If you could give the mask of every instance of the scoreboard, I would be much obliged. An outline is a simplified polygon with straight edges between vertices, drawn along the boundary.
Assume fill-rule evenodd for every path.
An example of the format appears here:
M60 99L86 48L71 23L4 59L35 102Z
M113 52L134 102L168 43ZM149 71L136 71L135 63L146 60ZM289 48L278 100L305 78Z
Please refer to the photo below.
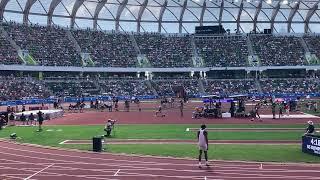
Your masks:
M198 34L222 34L226 33L226 32L222 25L217 25L215 26L196 26L195 29L195 33Z
M320 156L320 137L318 136L309 135L305 135L303 136L302 137L302 152L315 155L318 156Z

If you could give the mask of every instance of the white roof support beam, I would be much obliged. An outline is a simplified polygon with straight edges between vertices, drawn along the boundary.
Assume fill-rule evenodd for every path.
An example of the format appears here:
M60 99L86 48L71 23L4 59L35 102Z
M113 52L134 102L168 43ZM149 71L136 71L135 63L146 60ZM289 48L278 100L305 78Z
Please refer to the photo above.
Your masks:
M141 6L138 13L137 24L137 32L140 32L141 26L141 19L144 12L148 3L148 0L144 0L144 1Z
M47 25L50 26L52 25L52 19L53 13L55 9L62 0L52 0L50 4L49 11L48 9L48 14Z
M281 3L280 5L281 1L280 0L274 8L272 12L272 14L270 22L270 28L273 33L274 27L274 25L275 19L280 9Z
M128 2L128 0L123 0L120 4L118 8L116 16L116 20L115 27L116 31L119 31L120 24L119 23L120 18L122 13L126 6Z
M182 7L179 20L179 33L182 33L182 24L184 13L186 9L188 0L185 0L182 6Z
M292 20L299 8L301 1L302 0L299 0L294 6L291 10L288 18L287 31L289 34L291 30L291 28Z
M158 31L160 34L162 27L161 29L162 25L162 21L164 13L167 7L168 2L169 1L165 0L164 4L161 6L159 18L158 23Z
M23 12L23 22L24 24L28 24L28 18L30 10L32 6L37 0L28 0L26 3L25 8Z
M76 14L78 10L81 6L83 4L84 0L76 0L72 10L71 17L71 22L70 26L72 30L74 27L75 22Z
M204 15L206 8L206 1L203 2L202 10L200 16L200 26L203 26L203 21Z
M257 26L257 20L262 7L262 4L263 0L260 0L255 12L253 23L254 23L253 27L253 31L256 32Z
M221 1L219 16L219 25L221 25L223 15L224 5L224 0Z
M240 27L240 20L243 8L243 0L241 0L241 5L240 3L238 15L236 20L237 26L237 33L239 33Z
M320 0L314 4L312 8L308 10L305 20L304 31L304 33L306 33L310 32L309 27L309 23L311 18L314 14L318 8L319 4L319 2Z
M6 6L9 1L10 0L3 0L1 1L0 2L0 21L3 21L3 17L4 11Z
M97 20L100 13L102 9L107 2L109 0L103 0L101 1L97 4L97 5L95 9L93 22L93 29L96 30L97 28Z

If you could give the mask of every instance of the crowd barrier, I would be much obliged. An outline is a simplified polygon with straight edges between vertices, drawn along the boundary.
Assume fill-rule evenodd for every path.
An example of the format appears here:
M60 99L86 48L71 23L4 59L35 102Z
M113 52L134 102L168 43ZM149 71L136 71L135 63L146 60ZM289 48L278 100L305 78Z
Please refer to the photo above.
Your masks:
M30 99L24 100L4 101L0 101L0 106L12 106L21 105L44 104L53 104L53 103L58 101L58 98L47 98L45 99ZM253 97L257 98L257 99L265 97L271 97L273 96L277 98L283 98L292 99L302 97L306 97L307 95L311 97L320 97L320 93L311 93L307 94L297 93L295 94L248 94L248 97L252 98ZM75 97L66 97L62 99L63 102L70 103L75 103L79 101L86 101L84 102L96 101L96 99L100 100L105 101L112 99L112 97L110 96L97 96L95 97L83 97L79 98ZM160 98L157 96L151 95L148 95L144 96L134 96L141 100L150 100ZM133 97L129 96L118 96L116 97L120 100L130 99ZM192 98L201 98L201 95L197 94L198 95L192 95L188 97Z

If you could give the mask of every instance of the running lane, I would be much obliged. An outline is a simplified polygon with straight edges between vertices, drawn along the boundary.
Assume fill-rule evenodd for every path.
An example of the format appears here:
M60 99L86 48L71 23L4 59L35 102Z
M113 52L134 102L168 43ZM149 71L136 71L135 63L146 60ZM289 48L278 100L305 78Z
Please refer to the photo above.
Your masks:
M40 180L85 179L104 180L109 179L120 180L163 179L206 179L208 180L219 179L301 179L320 180L320 164L291 164L269 163L245 162L211 161L211 167L199 169L195 160L186 159L166 158L139 156L120 155L105 153L96 153L46 148L38 146L17 144L5 141L0 141L0 179L25 180Z

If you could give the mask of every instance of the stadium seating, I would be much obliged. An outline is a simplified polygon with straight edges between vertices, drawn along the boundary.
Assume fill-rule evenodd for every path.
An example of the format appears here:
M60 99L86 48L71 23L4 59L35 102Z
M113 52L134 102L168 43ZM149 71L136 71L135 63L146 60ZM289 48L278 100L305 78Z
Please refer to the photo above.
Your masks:
M218 36L194 36L194 45L191 37L187 35L166 35L155 33L142 33L133 35L141 53L145 54L152 67L163 68L188 67L193 67L193 62L192 58L195 51L203 59L205 67L240 67L247 66L248 50L247 39L249 36L252 43L253 51L260 59L261 65L266 66L289 66L306 65L305 51L300 41L299 37L289 36L257 35L259 34L246 36L242 35ZM14 23L2 23L2 25L9 35L22 50L27 50L31 55L40 65L49 66L82 66L82 61L80 55L75 49L73 42L70 41L67 35L66 29L54 27L45 27L37 25L28 26ZM83 53L89 53L96 66L101 67L136 67L138 62L138 50L134 47L134 43L129 34L113 32L108 33L100 31L84 30L73 30L72 33L80 47ZM0 36L0 63L5 64L21 64L17 56L16 52L4 38ZM320 58L320 51L319 46L320 38L316 36L306 36L304 38L312 54L316 54Z
M15 41L20 48L24 50L28 50L29 54L37 61L39 65L50 66L81 66L81 58L80 56L73 47L72 43L68 39L65 30L60 28L39 26L40 25L33 25L29 26L13 23L3 24L4 28L8 33L11 38Z
M223 80L219 80L209 79L204 81L204 88L205 92L209 95L217 95L224 96L231 95L240 94L257 93L258 91L254 81L252 80L229 80L227 79Z
M280 94L290 93L293 94L299 94L320 92L320 80L318 79L300 79L294 78L296 79L264 79L260 80L261 87L263 93Z
M35 81L29 78L15 78L14 76L11 76L7 77L0 77L0 101L15 100L25 99L34 98L46 98L50 96L50 94L48 90L44 87L43 83L39 82L40 81Z
M253 48L255 52L259 56L262 66L290 66L305 65L306 63L305 57L304 50L300 42L299 43L299 38L292 36L282 36L262 35L251 35L250 38L252 42Z
M20 64L23 62L19 60L17 52L10 44L1 34L0 36L0 64L4 64L8 65L13 64Z
M100 85L102 91L101 92L102 94L112 96L130 96L149 95L154 95L152 89L149 88L144 81L138 80L127 80L115 79L113 80L103 81L99 81L99 85Z
M167 36L159 34L141 34L139 35L135 35L135 38L142 54L146 54L148 59L153 67L161 67L165 68L178 67L192 67L192 48L189 36Z
M83 30L77 30L72 32L73 35L84 53L89 53L95 64L95 66L110 67L135 67L137 62L137 54L129 38L129 35L125 34L117 33L110 34L99 31Z
M67 81L50 82L46 82L45 84L52 92L54 96L63 97L80 97L84 95L90 96L91 95L99 95L100 93L100 91L91 80L89 81L83 81L75 80L69 81L71 80L65 80Z
M309 49L311 54L315 54L319 59L320 57L320 36L305 36L304 39L305 40L307 45Z
M152 80L152 85L156 91L159 96L176 96L175 91L174 89L177 88L182 87L189 96L192 96L200 94L198 80L192 79L169 79L165 80L163 79L160 79L156 80Z
M248 48L246 42L246 37L238 36L233 36L227 37L229 36L223 37L195 37L195 41L197 48L198 54L202 57L205 62L205 66L210 67L237 67L246 66L248 55Z
M34 98L46 98L50 96L67 97L75 97L101 95L116 96L141 96L156 95L154 89L160 97L176 96L179 91L176 90L183 88L189 97L193 97L204 94L211 95L219 95L223 96L241 94L251 94L260 93L257 84L253 79L208 79L204 80L192 79L159 79L151 80L151 87L147 80L139 79L122 79L108 78L99 80L93 79L73 79L65 80L66 78L55 80L46 80L40 81L30 77L17 78L12 75L10 76L0 76L0 101ZM320 93L320 81L318 78L310 79L299 78L291 79L292 78L282 79L279 78L275 79L261 79L258 83L260 83L262 93L267 94L301 94ZM202 81L204 93L203 93L199 82Z

